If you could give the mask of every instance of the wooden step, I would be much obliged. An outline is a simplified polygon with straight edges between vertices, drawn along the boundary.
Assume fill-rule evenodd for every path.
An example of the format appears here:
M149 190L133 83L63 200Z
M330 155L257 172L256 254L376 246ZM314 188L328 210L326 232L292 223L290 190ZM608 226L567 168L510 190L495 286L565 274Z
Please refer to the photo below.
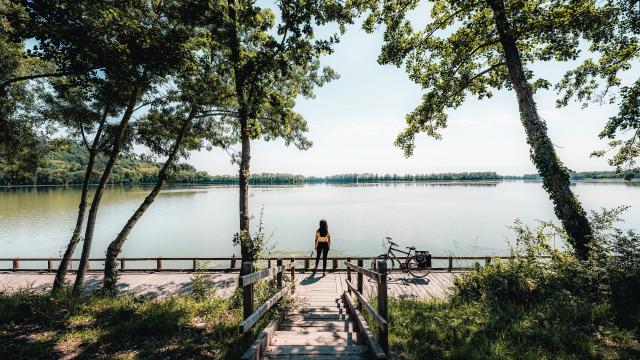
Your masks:
M327 314L331 313L338 314L345 314L347 313L346 309L342 308L304 308L299 311L300 314Z
M345 331L349 331L354 329L354 323L350 320L334 321L312 320L306 320L301 319L297 320L286 320L281 323L280 329L285 330L288 328L310 328L308 327L318 328L333 329Z
M304 305L300 307L301 310L310 309L315 309L322 310L320 309L334 310L345 309L345 307L340 304L331 304L327 305Z
M359 340L357 333L347 332L342 331L338 332L320 331L303 332L295 331L277 331L272 339L271 344L275 346L280 345L320 345L343 346L356 345L362 343Z
M271 355L267 357L267 359L278 360L367 360L366 356L361 354L355 355L294 355L285 355L279 354L281 355Z
M266 353L269 358L274 355L365 355L367 352L367 347L362 345L337 346L323 345L309 346L311 345L281 345L279 346L269 346Z
M344 320L349 318L347 314L329 313L324 314L312 313L303 313L299 314L294 314L287 316L287 320L316 320L329 321Z
M288 326L283 326L278 329L278 331L291 331L304 334L309 334L321 332L347 332L351 333L358 334L357 329L351 326L338 327L326 326L294 326L286 325Z
M337 304L342 302L337 299L338 298L316 298L318 297L312 298L308 298L300 297L300 300L304 302L306 304L317 304L322 305Z

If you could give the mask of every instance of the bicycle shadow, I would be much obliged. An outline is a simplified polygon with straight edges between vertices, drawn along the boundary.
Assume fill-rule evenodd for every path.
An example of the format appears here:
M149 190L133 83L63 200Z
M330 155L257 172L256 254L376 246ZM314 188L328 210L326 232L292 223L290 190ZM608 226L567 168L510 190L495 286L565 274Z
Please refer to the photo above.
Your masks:
M312 274L310 274L300 282L300 285L311 285L320 281L322 277L320 276L317 277Z
M418 285L427 285L431 282L429 279L421 278L406 278L402 279L403 282Z
M400 283L418 285L427 285L431 283L431 280L427 278L402 277L398 276L399 277L392 277L390 276L387 280L388 283Z

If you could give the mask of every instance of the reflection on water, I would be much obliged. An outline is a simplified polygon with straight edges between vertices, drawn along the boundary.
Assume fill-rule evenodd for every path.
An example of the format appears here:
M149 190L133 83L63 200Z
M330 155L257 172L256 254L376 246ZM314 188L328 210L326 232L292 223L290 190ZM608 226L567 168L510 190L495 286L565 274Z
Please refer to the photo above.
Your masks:
M386 235L405 245L414 245L438 255L471 255L508 254L509 227L517 217L530 225L537 219L554 219L553 208L540 182L510 181L474 182L316 184L281 186L254 186L251 190L251 212L257 218L263 205L266 233L271 235L275 253L309 254L313 244L313 235L319 219L328 219L334 243L331 250L333 255L374 255L382 251L382 240ZM225 256L240 252L232 246L231 240L238 227L238 187L225 185L168 186L133 230L124 249L124 256ZM0 256L58 256L64 248L74 226L81 187L23 187L19 188L0 188ZM107 245L150 190L149 186L111 186L105 194L97 223L93 256L103 256ZM588 211L628 204L633 206L624 216L627 221L625 227L640 228L640 182L583 181L572 187Z

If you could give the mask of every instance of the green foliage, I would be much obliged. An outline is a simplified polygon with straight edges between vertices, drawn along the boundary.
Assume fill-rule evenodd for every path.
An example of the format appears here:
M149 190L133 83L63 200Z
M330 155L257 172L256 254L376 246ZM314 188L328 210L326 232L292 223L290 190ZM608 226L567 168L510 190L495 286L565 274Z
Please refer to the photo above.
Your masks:
M197 299L201 300L211 296L215 296L215 289L212 282L206 275L206 271L208 267L208 261L199 264L194 275L192 276L191 281L192 290L193 296Z
M615 171L590 171L586 172L570 172L570 180L586 180L609 179L622 179L626 176ZM540 176L537 174L525 174L520 177L510 177L516 179L514 178L529 180L540 180Z
M57 147L47 152L45 165L39 168L33 177L13 177L6 167L5 163L0 162L0 185L73 185L82 184L88 157L87 151L80 145L72 143ZM156 183L158 172L162 164L155 161L147 156L131 154L119 159L110 178L110 184L133 184ZM198 183L210 181L211 177L205 172L199 171L187 164L177 164L169 176L169 182L178 183ZM106 156L97 156L94 174L99 175L107 162Z
M535 231L517 222L513 228L516 235L514 249L515 259L507 261L496 260L490 265L480 268L456 281L454 297L446 302L431 303L407 299L395 300L390 303L391 330L391 343L402 358L410 359L433 358L458 359L580 359L587 358L628 359L640 356L640 304L637 300L640 295L640 236L632 231L624 232L613 227L622 208L591 214L595 237L589 259L581 262L570 252L552 249L549 244L553 236L567 240L566 233L551 223L542 223Z
M361 182L385 182L389 181L394 182L401 182L405 181L409 182L436 181L463 181L486 180L501 180L503 177L493 172L466 172L462 173L450 173L428 174L418 174L414 175L408 174L404 175L390 174L381 175L368 173L360 174L345 174L329 176L322 178L309 178L310 182L344 183Z
M0 293L0 351L4 354L10 353L17 358L60 358L79 353L88 358L191 358L238 359L253 339L238 333L238 326L242 319L242 306L233 299L223 299L215 296L212 289L208 289L206 297L194 297L185 293L161 299L153 299L124 294L113 296L90 296L75 300L64 294L55 299L44 293L25 290L15 293ZM264 327L274 313L272 312L257 324L257 328ZM259 296L269 296L268 288ZM31 340L23 341L27 337Z
M598 137L609 140L609 148L593 151L592 156L602 157L615 149L615 154L607 161L629 180L636 176L640 170L636 164L636 160L640 154L640 111L638 107L638 96L640 92L640 81L619 88L619 95L614 91L622 85L620 75L631 68L640 55L640 11L636 1L615 0L606 3L611 10L604 19L608 32L587 33L590 54L596 56L587 58L580 65L566 73L561 82L556 85L556 89L561 95L557 106L566 106L572 98L582 103L584 108L592 102L603 103L618 103L618 115L611 116Z
M35 81L28 83L7 83L13 79L28 75L32 72L46 69L45 63L22 56L25 42L16 40L16 30L9 21L8 14L13 13L22 13L23 9L13 2L2 0L0 4L0 55L0 160L6 163L6 169L14 176L23 176L34 171L41 163L46 148L44 140L50 135L50 131L32 112L37 106L37 98L42 89L41 84Z
M260 213L259 222L255 232L253 235L249 236L250 235L247 231L243 230L233 236L233 242L234 246L242 247L246 251L247 257L245 261L255 261L262 258L273 249L275 245L270 243L271 237L264 232L263 216L264 208L262 208Z
M421 29L415 29L410 12L425 13L424 7L419 7L420 1L407 0L380 1L376 0L362 0L352 2L360 12L368 12L363 28L371 33L379 24L384 25L384 43L378 60L381 64L404 65L409 78L425 90L421 104L412 112L406 116L407 128L397 137L396 144L404 150L407 157L412 154L416 134L423 132L436 139L441 139L440 130L447 126L447 110L457 108L463 104L468 94L481 99L491 97L494 91L513 86L507 70L504 52L489 1L469 2L442 0L429 2L431 11L428 23ZM578 45L581 33L588 30L592 32L603 31L603 19L608 9L597 7L595 1L562 2L554 1L507 1L504 5L513 33L524 66L537 61L564 61L575 59L579 52ZM550 82L543 78L534 78L532 71L526 71L526 77L534 88L549 88Z

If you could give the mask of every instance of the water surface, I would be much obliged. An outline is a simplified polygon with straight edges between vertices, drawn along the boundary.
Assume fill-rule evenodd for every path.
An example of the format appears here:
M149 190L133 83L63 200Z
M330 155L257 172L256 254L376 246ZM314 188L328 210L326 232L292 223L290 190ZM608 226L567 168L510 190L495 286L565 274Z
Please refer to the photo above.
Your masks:
M536 219L554 219L553 208L540 182L506 181L479 183L402 183L252 187L250 202L256 226L262 209L264 225L276 252L308 254L311 250L318 219L327 219L333 237L332 253L365 256L381 253L381 238L391 236L400 243L426 249L437 255L473 255L508 254L509 227L517 217L532 225ZM123 256L186 256L212 257L239 254L239 249L233 247L231 240L238 227L238 192L235 186L186 186L170 187L163 191L132 232L124 248ZM78 187L0 188L0 257L57 257L64 249L74 225L80 191ZM108 189L100 207L92 253L93 257L102 257L107 246L151 188L113 186ZM626 228L640 229L640 183L578 182L572 187L588 211L630 204L631 209L624 214Z

